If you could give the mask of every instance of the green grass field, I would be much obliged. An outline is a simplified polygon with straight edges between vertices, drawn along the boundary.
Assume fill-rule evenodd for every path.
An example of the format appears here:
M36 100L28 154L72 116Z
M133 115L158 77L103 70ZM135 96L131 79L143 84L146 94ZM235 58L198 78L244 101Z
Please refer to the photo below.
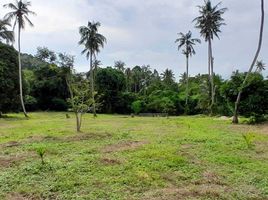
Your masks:
M171 200L186 199L268 199L268 124L258 126L238 125L231 125L230 120L221 120L217 118L197 117L146 118L122 116L100 115L95 119L90 115L85 116L82 127L83 133L75 133L75 118L66 119L65 113L30 113L30 120L24 119L22 115L12 114L7 118L0 120L0 199L16 200L33 199L59 199L63 200L84 199L140 199L144 200L155 199ZM45 164L42 165L40 157L36 152L42 149L46 150L44 157ZM242 134L246 134L246 140Z

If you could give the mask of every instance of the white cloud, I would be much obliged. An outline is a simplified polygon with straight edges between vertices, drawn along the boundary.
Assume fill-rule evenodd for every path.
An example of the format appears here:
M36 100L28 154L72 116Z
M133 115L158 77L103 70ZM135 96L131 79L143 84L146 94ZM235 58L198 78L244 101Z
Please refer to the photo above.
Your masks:
M185 0L176 1L172 0L126 0L49 0L45 1L41 0L32 0L32 5L31 9L38 14L30 17L35 24L34 28L27 27L22 36L22 46L24 52L35 53L36 46L46 46L58 52L65 52L74 54L76 57L76 64L78 71L84 71L88 70L88 62L85 57L80 54L82 47L78 46L77 41L79 40L78 27L87 23L88 20L100 21L102 25L100 31L107 39L107 44L104 50L100 53L99 57L104 65L113 65L114 60L124 60L129 66L149 64L161 71L166 67L173 69L178 77L185 69L185 58L178 52L174 42L178 32L185 32L191 29L195 37L199 37L198 31L194 29L194 25L192 21L198 13L197 5L202 4L204 0L197 0L193 1ZM260 14L260 6L258 2L254 1L243 1L223 0L222 6L230 8L224 16L228 25L222 28L221 40L214 39L213 48L215 60L215 71L226 76L231 74L233 69L247 70L247 69L256 50L256 44L258 37ZM205 73L207 69L207 45L204 41L202 44L196 47L197 55L190 60L190 74ZM261 57L268 64L267 50L268 43L265 37ZM0 18L8 11L0 7ZM1 0L1 5L10 2L10 0ZM265 36L268 34L268 29L265 29ZM219 1L213 0L213 4Z

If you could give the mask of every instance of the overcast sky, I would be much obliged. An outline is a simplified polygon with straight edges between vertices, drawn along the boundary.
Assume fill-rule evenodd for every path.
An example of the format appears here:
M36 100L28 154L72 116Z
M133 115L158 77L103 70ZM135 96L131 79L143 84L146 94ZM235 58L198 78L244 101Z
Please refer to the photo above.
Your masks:
M89 66L88 62L84 56L80 54L82 47L78 46L79 35L78 30L79 26L86 25L88 21L97 21L101 22L100 32L107 38L107 43L104 48L98 56L104 66L112 66L116 60L123 60L129 68L138 65L149 64L151 68L159 70L160 72L167 68L173 69L177 78L185 71L185 57L177 51L175 41L178 32L183 32L192 31L194 37L200 37L198 30L195 30L192 20L198 15L198 8L195 6L203 4L203 0L92 0L32 0L32 5L31 10L36 12L38 15L29 17L35 25L34 29L28 26L22 34L22 51L28 53L35 54L37 46L45 46L57 52L65 52L76 56L75 68L80 72L89 70ZM215 72L221 74L224 78L228 78L232 71L236 70L245 71L248 69L256 50L259 30L260 18L260 1L252 0L222 0L222 6L229 9L224 16L227 26L222 27L222 32L220 35L220 40L216 39L213 42L213 46L215 61ZM207 45L202 39L202 44L195 47L197 53L190 61L190 74L207 73ZM260 58L268 65L268 27L265 27L263 46ZM0 7L0 17L3 17L8 10ZM13 0L0 0L2 5ZM213 5L220 1L212 0ZM268 68L264 74L268 76Z

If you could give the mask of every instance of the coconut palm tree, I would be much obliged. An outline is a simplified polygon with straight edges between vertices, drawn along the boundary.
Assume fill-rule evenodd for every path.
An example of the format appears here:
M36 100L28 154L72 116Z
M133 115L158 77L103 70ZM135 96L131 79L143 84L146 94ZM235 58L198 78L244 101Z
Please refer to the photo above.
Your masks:
M21 43L20 45L21 37L21 30L25 29L25 26L27 22L31 27L35 26L33 24L28 17L29 15L30 14L35 15L35 13L27 8L31 6L31 2L29 1L16 0L15 3L13 3L5 4L4 7L7 8L11 9L12 11L6 14L4 18L8 21L10 21L14 19L14 29L17 24L18 26L18 50L19 70L19 76L20 94L20 98L23 111L25 117L28 117L24 104L23 96L22 77L21 57Z
M205 41L208 42L208 73L210 78L211 86L211 111L212 113L212 108L214 104L215 100L214 76L214 66L212 48L212 41L215 35L218 39L219 38L219 34L221 31L220 29L222 25L225 25L224 20L222 16L227 10L227 8L220 8L218 7L222 4L220 3L219 3L214 6L212 6L212 4L210 0L205 0L204 2L205 4L201 6L198 6L199 10L200 16L199 16L193 20L196 24L195 27L200 30L200 33L202 37L204 37Z
M197 43L201 43L201 41L200 39L192 38L192 33L190 30L188 33L184 34L180 32L178 35L180 36L178 37L180 38L176 39L175 43L178 43L178 50L182 49L180 48L184 48L182 51L182 55L183 53L186 57L186 107L188 106L189 90L189 79L188 81L189 73L189 57L190 57L196 53L194 47L196 44Z
M264 10L264 0L261 0L261 21L259 37L258 46L257 50L250 67L246 76L241 86L235 103L234 114L232 122L235 124L238 124L238 111L241 98L243 90L245 87L248 79L255 65L259 55L262 45L263 36L264 24L265 11Z
M131 91L131 84L132 72L130 68L126 68L125 73L126 79L126 83L127 87L126 85L126 91L129 92Z
M14 40L14 36L13 31L8 30L8 27L11 26L9 22L5 19L4 20L0 20L0 43L3 39L4 41L5 39L6 43L12 43Z
M96 117L95 95L94 86L93 60L100 51L100 49L104 47L104 45L106 42L106 38L98 32L98 28L102 25L98 22L91 22L89 21L87 25L88 26L80 26L79 31L81 38L79 42L79 45L83 45L84 47L84 51L83 49L82 54L86 54L87 59L90 59L90 76L91 92L93 103L93 109L94 117Z
M174 83L175 79L175 76L172 70L168 69L165 70L165 71L161 73L162 79L165 84L170 85L173 83Z
M265 70L266 66L266 64L261 60L262 61L257 61L256 64L256 71L254 72L259 72L260 73Z

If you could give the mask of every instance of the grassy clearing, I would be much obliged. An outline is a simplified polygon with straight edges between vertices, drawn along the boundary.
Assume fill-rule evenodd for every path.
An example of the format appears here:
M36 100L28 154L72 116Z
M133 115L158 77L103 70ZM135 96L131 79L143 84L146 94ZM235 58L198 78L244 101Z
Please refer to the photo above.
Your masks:
M268 136L267 125L257 126L231 125L229 121L203 117L146 118L119 116L99 115L98 119L93 119L91 115L86 115L82 126L83 133L76 133L74 116L67 120L64 113L31 113L31 120L26 120L20 115L10 115L10 118L0 119L0 199L115 199L164 199L168 200L191 199L268 199ZM255 135L250 149L242 134ZM40 150L45 149L43 166L39 154Z

